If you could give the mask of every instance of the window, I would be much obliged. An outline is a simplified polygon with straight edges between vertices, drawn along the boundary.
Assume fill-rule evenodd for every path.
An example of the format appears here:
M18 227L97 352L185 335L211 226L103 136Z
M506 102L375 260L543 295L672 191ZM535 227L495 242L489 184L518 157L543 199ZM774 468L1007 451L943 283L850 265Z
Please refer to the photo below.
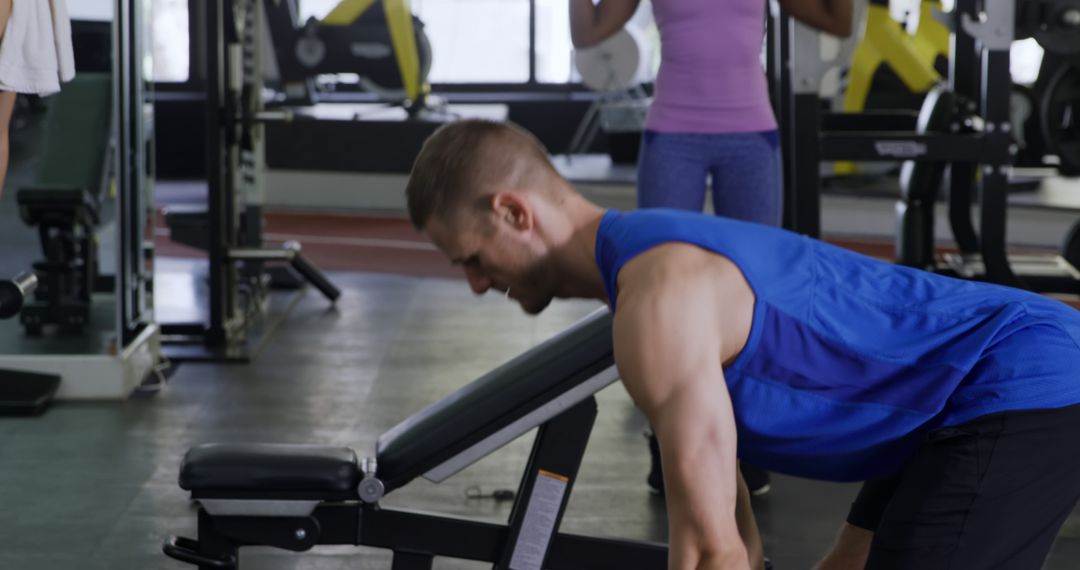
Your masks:
M113 19L114 0L83 0L75 2L68 2L68 11L69 17L73 20L110 21Z
M536 0L536 44L535 48L536 66L536 81L542 83L561 83L580 82L580 77L574 65L573 47L570 35L569 12L569 0ZM636 27L643 35L650 52L643 55L649 59L649 68L654 75L659 62L659 36L655 26L650 0L642 0L628 25Z
M185 82L189 79L190 65L190 53L189 44L190 40L189 25L188 0L152 0L150 8L151 29L150 34L153 76L155 82Z
M301 22L305 21L312 17L320 19L330 12L341 0L299 0L298 8Z
M525 0L414 0L412 7L415 14L424 22L425 30L431 44L433 55L430 79L431 83L523 83L529 80L529 2Z
M424 29L432 47L433 57L430 79L432 83L456 84L469 83L526 83L530 81L530 51L535 55L535 81L543 83L565 83L578 80L573 68L568 16L568 0L535 0L535 47L530 46L530 0L410 0L410 7L424 24ZM331 11L341 0L300 0L299 10L302 20L312 17L321 18Z
M573 49L570 33L568 0L536 0L536 43L535 47L536 67L536 81L543 83L564 83L580 81L573 63Z

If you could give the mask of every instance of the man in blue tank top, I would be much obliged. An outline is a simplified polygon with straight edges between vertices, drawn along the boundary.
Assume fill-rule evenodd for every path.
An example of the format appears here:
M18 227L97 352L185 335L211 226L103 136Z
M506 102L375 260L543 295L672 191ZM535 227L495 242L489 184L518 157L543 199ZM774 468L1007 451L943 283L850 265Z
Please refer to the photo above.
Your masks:
M668 503L671 568L757 568L762 564L761 543L736 466L737 457L778 472L833 481L867 481L821 569L1038 568L1080 494L1080 326L1080 313L1056 301L1022 291L948 278L885 263L775 228L672 210L606 211L587 201L554 171L542 146L523 130L502 122L464 121L442 127L423 145L406 191L411 218L454 263L461 265L474 292L501 291L535 315L557 297L597 298L613 309L615 359L628 393L649 418L659 437Z

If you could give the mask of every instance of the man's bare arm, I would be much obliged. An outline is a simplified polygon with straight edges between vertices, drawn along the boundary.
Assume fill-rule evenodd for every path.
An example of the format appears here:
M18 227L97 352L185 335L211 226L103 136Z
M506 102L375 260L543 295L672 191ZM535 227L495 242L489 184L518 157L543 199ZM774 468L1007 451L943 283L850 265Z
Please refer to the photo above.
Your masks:
M719 315L716 296L709 294L712 288L695 286L696 278L659 280L656 284L628 288L619 295L614 328L616 361L629 394L650 419L660 444L670 528L669 569L749 569L749 558L736 522L736 432L731 402L723 377Z

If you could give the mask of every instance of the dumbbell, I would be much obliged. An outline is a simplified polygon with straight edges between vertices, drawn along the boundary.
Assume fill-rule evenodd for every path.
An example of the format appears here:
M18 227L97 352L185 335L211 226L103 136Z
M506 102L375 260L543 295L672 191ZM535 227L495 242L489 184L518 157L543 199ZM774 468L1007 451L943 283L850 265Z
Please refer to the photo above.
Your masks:
M32 294L37 287L38 281L36 274L32 272L24 272L9 280L0 281L0 319L8 319L18 314L25 302L26 298Z

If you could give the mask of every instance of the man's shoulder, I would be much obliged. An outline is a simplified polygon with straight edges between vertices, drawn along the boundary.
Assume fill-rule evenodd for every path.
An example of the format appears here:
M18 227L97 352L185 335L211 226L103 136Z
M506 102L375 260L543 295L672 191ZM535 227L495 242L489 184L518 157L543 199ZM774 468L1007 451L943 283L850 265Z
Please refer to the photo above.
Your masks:
M738 266L727 257L716 252L686 242L666 242L653 247L628 261L619 274L620 305L623 297L650 296L669 293L684 295L688 289L703 288L710 289L730 281L742 281L743 275Z

